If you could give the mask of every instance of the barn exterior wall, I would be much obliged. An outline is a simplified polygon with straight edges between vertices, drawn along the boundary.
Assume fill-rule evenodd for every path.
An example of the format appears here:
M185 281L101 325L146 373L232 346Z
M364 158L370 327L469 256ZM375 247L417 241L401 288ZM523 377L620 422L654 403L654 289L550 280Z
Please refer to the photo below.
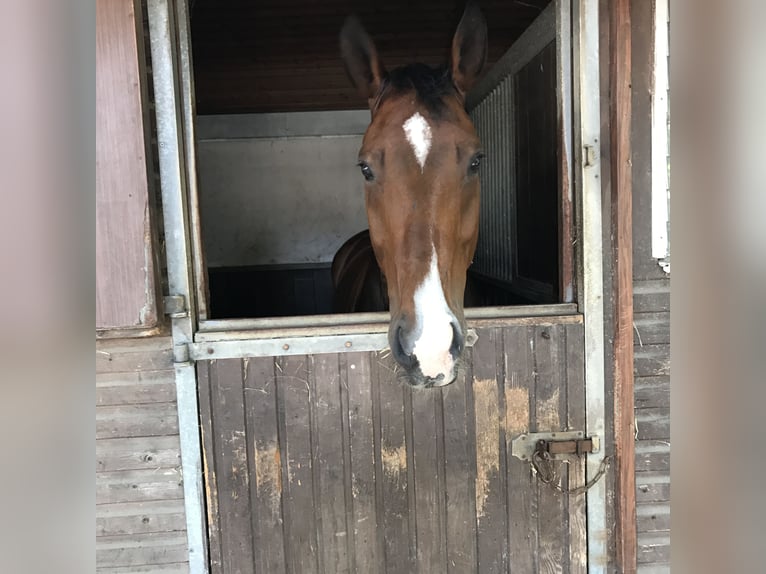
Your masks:
M652 256L652 229L651 110L654 68L652 55L654 19L653 3L633 0L631 9L633 44L632 48L633 88L632 104L633 114L632 140L633 212L633 272L635 412L637 430L636 451L636 485L638 556L639 572L669 572L670 551L670 277Z
M141 339L114 339L98 341L96 347L96 559L98 572L161 572L165 574L183 574L188 572L188 556L174 375L171 337L148 337Z

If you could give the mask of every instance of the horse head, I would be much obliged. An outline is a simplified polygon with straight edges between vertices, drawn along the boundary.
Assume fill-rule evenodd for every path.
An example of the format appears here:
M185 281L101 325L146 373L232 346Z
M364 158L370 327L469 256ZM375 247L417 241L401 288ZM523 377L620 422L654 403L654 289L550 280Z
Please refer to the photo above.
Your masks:
M486 21L477 6L469 3L453 37L449 64L438 68L416 63L386 72L372 40L355 17L348 18L341 32L341 52L351 80L368 101L372 115L358 156L364 189L370 237L375 257L386 279L391 317L388 339L394 359L403 367L412 386L434 387L451 383L457 375L457 367L465 345L464 296L467 270L475 252L479 225L479 169L483 155L477 133L465 109L465 95L479 77L487 55Z

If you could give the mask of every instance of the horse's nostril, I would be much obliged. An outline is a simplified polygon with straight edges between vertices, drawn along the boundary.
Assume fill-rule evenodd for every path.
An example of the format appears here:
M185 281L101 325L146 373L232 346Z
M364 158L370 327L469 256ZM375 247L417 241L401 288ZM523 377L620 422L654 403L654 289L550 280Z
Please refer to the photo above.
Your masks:
M462 353L464 349L465 345L465 340L461 330L455 323L452 323L453 337L452 343L450 349L451 355L455 358L459 357Z
M411 345L407 341L406 333L400 324L395 330L389 341L393 356L399 364L406 368L411 368L414 362Z
M412 356L412 350L408 344L407 339L403 330L400 326L397 331L397 337L401 348L403 353L407 356Z

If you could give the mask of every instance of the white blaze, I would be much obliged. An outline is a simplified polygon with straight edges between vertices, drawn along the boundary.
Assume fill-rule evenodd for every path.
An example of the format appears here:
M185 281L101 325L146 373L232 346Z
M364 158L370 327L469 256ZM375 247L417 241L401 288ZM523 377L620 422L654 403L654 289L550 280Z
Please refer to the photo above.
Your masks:
M414 294L414 302L417 325L420 330L420 335L413 348L413 353L419 361L420 368L424 376L435 378L443 374L448 383L454 366L454 361L450 353L454 333L452 327L453 316L446 302L439 274L437 256L434 248L432 252L429 271L425 278Z
M422 115L417 112L407 120L403 125L407 140L410 144L413 150L422 172L431 146L432 136L430 126Z

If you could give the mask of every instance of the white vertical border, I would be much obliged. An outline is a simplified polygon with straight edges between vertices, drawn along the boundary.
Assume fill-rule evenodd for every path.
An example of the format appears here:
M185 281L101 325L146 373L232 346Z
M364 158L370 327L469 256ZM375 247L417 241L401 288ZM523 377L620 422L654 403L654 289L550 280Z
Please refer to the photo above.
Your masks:
M201 450L196 377L194 365L188 359L188 345L192 343L195 324L195 303L191 274L191 245L187 215L187 187L183 133L183 116L178 74L178 51L174 5L173 0L148 0L148 8L154 88L161 189L167 258L169 295L185 297L187 312L171 319L174 354L181 455L188 550L189 568L191 574L208 574L204 489L202 479Z
M659 264L667 273L670 269L669 258L669 239L668 235L669 219L669 188L668 165L669 146L668 123L668 94L669 84L668 63L669 49L668 26L668 0L655 0L654 37L654 70L652 102L652 133L651 160L652 172L651 176L652 186L651 217L652 257L659 260Z
M605 413L603 274L601 157L600 146L601 115L600 110L599 23L598 0L575 0L573 4L573 72L575 105L573 111L575 122L575 176L581 201L580 222L581 275L578 282L578 301L584 317L585 347L586 433L601 439L602 447L599 451L588 455L586 465L586 479L590 480L597 474L604 455ZM606 517L606 480L602 477L587 493L587 527L588 571L595 574L605 573L608 563Z

